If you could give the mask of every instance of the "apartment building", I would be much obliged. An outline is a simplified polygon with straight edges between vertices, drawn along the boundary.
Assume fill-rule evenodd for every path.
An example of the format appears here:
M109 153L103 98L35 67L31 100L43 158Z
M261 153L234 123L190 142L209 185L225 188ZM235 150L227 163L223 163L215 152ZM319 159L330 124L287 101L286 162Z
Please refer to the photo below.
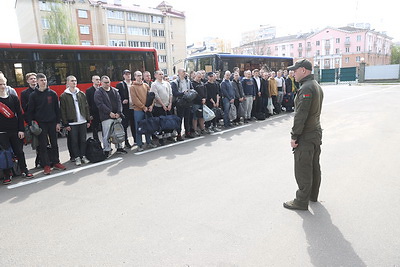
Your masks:
M368 65L383 65L390 64L391 52L392 38L383 33L371 30L369 24L353 25L337 28L331 27L327 27L320 31L296 35L292 35L249 43L233 49L234 53L245 54L255 54L288 57L292 57L296 60L301 58L305 58L324 69L328 69L359 66L360 62L364 62Z
M141 47L153 47L157 49L160 68L168 75L172 75L174 71L183 66L182 60L186 57L186 32L185 13L175 10L171 5L164 1L154 8L143 7L136 5L122 6L120 0L116 0L112 3L102 0L65 0L57 2L46 0L16 0L16 9L22 43L45 43L45 36L49 26L48 15L54 5L64 5L72 22L76 27L78 35L78 43L82 45L95 45Z

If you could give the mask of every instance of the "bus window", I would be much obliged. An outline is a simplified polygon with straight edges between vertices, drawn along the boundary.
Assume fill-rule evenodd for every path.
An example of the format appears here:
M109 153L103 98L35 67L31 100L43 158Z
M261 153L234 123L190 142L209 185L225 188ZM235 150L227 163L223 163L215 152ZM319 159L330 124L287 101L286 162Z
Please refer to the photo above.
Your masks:
M112 53L110 52L104 52L86 51L80 51L78 54L78 60L112 60Z
M28 52L16 50L17 51L9 51L5 50L4 53L4 59L9 60L16 60L25 61L30 59L30 54Z
M24 75L23 74L22 63L16 63L14 64L15 78L16 81L15 85L18 86L23 86L25 83Z
M212 57L205 57L207 58L202 58L198 59L198 69L201 70L206 70L206 72L210 72L212 71L213 59Z
M94 75L102 76L105 75L109 76L111 79L111 76L109 70L112 69L112 62L108 61L79 61L79 65L80 75L78 82L83 83L90 83L91 81L91 77Z
M47 78L48 85L62 84L66 84L66 77L70 75L76 75L76 73L75 68L74 68L72 63L68 62L50 62L42 61L40 62L35 62L35 69L37 72L41 72L45 74Z
M51 52L45 51L47 52L37 51L38 57L39 55L39 60L46 60L65 61L73 61L75 60L74 53L72 52L59 51L57 52Z
M186 70L189 74L191 71L195 71L197 70L196 65L196 61L198 60L194 59L189 59L191 60L187 60L186 63Z

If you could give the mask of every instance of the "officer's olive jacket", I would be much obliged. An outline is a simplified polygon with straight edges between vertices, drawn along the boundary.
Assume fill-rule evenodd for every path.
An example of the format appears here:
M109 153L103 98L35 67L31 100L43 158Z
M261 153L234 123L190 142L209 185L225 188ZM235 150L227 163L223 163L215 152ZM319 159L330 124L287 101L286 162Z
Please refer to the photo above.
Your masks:
M314 79L312 74L303 78L300 82L301 86L296 95L295 100L295 112L294 123L292 128L291 135L293 140L297 140L300 136L305 134L317 131L321 131L320 118L323 99L323 92L321 88L318 84Z

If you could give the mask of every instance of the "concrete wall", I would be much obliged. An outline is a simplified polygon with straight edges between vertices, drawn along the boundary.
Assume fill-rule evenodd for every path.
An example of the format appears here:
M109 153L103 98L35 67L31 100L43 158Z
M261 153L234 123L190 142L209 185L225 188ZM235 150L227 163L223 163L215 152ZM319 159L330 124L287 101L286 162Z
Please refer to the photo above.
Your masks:
M365 79L366 81L371 80L395 80L400 79L399 74L400 76L400 65L382 65L380 66L366 66L365 69Z

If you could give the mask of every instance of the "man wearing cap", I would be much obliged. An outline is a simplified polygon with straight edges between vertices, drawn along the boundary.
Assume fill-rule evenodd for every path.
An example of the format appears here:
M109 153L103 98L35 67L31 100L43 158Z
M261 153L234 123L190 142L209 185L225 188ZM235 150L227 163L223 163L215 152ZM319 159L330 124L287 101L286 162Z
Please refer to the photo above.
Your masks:
M312 74L312 63L304 58L288 68L289 71L293 69L295 80L301 84L295 99L295 114L294 121L291 133L291 146L294 152L295 168L295 176L298 187L295 199L284 203L283 206L288 209L301 210L307 210L309 201L317 202L318 198L321 176L320 165L319 160L321 151L320 147L322 143L322 131L320 123L320 118L323 99L323 92L321 88L315 80Z
M133 146L129 143L128 138L127 129L130 125L131 129L131 133L135 143L136 143L136 130L134 122L133 112L130 109L132 101L130 93L130 86L132 85L131 76L131 71L127 69L123 71L123 78L124 80L117 84L116 87L117 88L121 98L124 117L122 120L122 123L124 127L125 135L125 147L129 149L130 148Z

